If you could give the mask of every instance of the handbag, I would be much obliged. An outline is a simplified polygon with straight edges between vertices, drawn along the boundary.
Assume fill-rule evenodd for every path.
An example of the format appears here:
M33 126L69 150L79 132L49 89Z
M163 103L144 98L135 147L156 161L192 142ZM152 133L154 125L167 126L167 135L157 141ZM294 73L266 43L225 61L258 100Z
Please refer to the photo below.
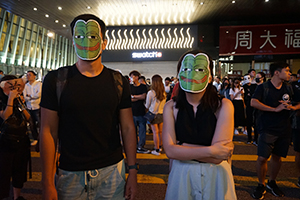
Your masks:
M144 118L148 119L146 120L149 121L150 123L156 118L156 114L153 113L149 111L144 115Z

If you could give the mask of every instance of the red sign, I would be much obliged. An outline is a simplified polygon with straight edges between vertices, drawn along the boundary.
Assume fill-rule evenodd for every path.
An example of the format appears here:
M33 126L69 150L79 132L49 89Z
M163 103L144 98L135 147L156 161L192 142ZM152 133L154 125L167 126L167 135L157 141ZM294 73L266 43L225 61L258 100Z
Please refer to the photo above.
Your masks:
M220 56L232 55L257 55L280 54L300 54L300 24L274 24L272 25L265 25L243 26L221 26L220 28L219 51Z

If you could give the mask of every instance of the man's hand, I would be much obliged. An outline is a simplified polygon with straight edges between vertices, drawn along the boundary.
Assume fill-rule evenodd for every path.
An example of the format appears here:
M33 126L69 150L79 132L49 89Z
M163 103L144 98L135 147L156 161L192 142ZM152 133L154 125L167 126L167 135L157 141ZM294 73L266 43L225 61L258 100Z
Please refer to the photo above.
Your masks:
M289 101L284 101L282 100L278 102L282 103L280 105L276 107L274 111L277 112L279 112L283 110L290 110L290 106L291 106L289 103Z
M127 181L125 187L125 193L124 195L126 200L133 200L135 198L137 190L137 170L135 169L130 169L129 174L127 178Z
M44 186L42 192L42 199L45 200L56 200L58 199L57 195L57 191L55 187L56 186Z

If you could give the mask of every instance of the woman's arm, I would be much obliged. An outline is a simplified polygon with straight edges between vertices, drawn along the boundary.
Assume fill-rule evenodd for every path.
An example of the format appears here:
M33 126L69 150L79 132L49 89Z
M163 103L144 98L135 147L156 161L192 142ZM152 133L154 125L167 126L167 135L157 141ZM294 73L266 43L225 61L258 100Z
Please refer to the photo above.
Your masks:
M4 109L6 110L0 111L0 117L4 120L6 120L9 116L13 114L13 102L16 97L17 97L18 93L18 91L16 90L11 90L9 94L9 95L6 108Z
M196 160L203 161L207 158L213 158L218 159L225 160L229 158L233 147L231 147L226 143L230 143L230 140L217 142L210 146L194 146L178 145L176 144L175 125L175 120L173 110L174 101L171 100L165 104L163 115L164 122L162 135L163 139L163 143L165 151L168 157L172 159L183 160Z
M145 108L148 109L149 109L151 102L152 94L151 89L147 94L146 99Z

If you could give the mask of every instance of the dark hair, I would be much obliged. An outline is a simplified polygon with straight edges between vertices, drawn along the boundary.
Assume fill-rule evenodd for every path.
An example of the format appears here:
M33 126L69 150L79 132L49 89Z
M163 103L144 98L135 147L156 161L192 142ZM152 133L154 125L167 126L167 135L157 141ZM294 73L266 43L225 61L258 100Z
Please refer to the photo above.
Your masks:
M99 18L97 16L90 14L84 14L80 15L74 18L73 20L70 24L72 36L73 36L74 27L77 21L80 20L84 20L86 22L91 19L92 19L98 22L100 26L101 30L102 37L103 41L106 37L105 38L106 27L105 23Z
M281 72L282 69L289 67L289 65L287 63L283 62L275 62L277 63L272 63L270 66L270 71L271 77L273 77L276 70L277 71Z
M228 79L226 78L224 78L222 82L222 84L220 90L223 90L225 87L225 83L224 85L225 81L228 81L228 87L230 87L230 83Z
M297 74L300 74L300 68L297 72Z
M8 80L17 79L17 77L13 75L5 75L5 76L1 78L0 82Z
M235 86L234 85L235 81L237 81L241 82L242 81L238 78L235 78L233 81L233 82L231 86L231 87L234 92ZM241 86L239 83L238 87L240 88Z
M253 69L249 69L248 72L249 75L252 71L256 71Z
M211 109L215 113L220 106L221 106L222 102L221 103L222 97L218 95L217 91L214 86L213 87L212 82L210 83L209 83L201 100L201 102L203 110L207 109ZM182 65L181 64L183 59L187 54L191 54L196 55L199 53L205 53L209 58L210 76L213 77L213 64L212 60L210 56L204 52L199 50L190 50L183 54L179 60L177 66L177 76ZM186 95L185 91L180 88L182 87L178 87L178 94L174 99L176 103L176 108L185 108L184 103L186 100Z
M259 72L256 74L260 74L263 79L263 82L267 81L266 80L265 73L263 72Z
M129 75L130 77L132 75L140 77L140 75L141 75L138 71L134 70L130 72Z
M145 82L145 76L140 76L139 79L143 79Z
M37 73L31 70L27 71L27 73L30 72L36 76L37 74Z
M171 82L171 78L170 77L166 77L165 80L166 81L167 81Z
M297 78L297 74L291 74L291 76L293 76Z

